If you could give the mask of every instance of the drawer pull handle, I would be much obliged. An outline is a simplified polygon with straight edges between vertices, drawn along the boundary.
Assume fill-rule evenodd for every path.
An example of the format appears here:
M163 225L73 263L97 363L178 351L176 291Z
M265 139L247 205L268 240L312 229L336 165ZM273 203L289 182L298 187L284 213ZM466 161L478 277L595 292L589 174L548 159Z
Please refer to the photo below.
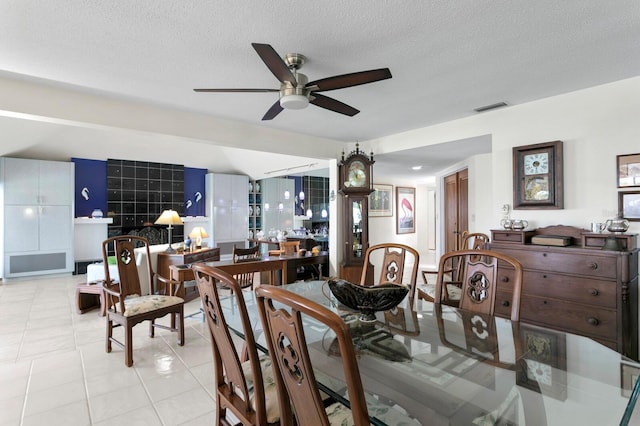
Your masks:
M598 264L594 262L593 262L589 264L589 267L594 270L596 270L598 268Z
M510 302L508 300L504 300L506 301L503 301L502 306L506 307L510 306Z
M546 273L545 275L544 273L542 277L544 278L542 279L544 279L548 278L547 277Z
M599 325L600 321L596 318L591 317L587 319L587 322L591 325L595 326Z
M543 253L543 257L547 257L547 253Z
M504 275L501 279L501 281L506 283L509 282L509 277L505 276Z
M599 293L600 292L596 289L590 289L589 293L593 296L597 296Z

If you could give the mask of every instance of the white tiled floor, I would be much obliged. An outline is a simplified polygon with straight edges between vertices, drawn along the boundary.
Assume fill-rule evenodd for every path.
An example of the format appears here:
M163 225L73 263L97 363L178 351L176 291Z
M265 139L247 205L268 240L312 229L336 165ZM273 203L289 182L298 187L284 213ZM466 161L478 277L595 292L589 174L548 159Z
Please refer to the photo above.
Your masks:
M185 347L177 346L177 334L157 329L155 339L148 338L148 322L134 327L134 365L130 368L125 367L123 350L114 345L112 353L105 353L105 320L96 309L81 315L75 311L75 286L86 278L79 275L15 281L0 284L0 426L57 424L64 425L213 425L215 407L211 348L200 316L185 320ZM197 312L201 302L197 299L185 305L185 313Z

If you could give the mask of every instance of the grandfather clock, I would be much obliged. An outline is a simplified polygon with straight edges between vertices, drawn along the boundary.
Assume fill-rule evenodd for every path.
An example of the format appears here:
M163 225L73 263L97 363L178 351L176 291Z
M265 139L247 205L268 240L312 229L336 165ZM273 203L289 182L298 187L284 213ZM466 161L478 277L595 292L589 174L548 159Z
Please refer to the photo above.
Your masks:
M359 283L364 265L364 255L369 245L368 226L368 202L369 194L373 192L372 183L373 153L368 156L358 149L360 145L356 144L356 149L345 158L343 153L339 168L339 192L344 196L343 211L344 255L340 270L340 277L354 283ZM367 275L373 277L373 265L367 264Z

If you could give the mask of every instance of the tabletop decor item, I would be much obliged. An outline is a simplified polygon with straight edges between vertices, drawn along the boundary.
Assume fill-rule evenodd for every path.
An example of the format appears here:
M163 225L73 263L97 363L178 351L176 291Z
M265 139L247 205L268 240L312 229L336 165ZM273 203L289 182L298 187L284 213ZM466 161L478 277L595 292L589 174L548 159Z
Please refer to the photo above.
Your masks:
M563 149L562 140L543 143L523 146L513 148L513 203L514 209L563 209Z
M614 233L616 232L621 233L626 232L629 226L629 222L627 219L623 218L621 214L618 214L615 218L607 220L605 224L608 231Z
M330 278L327 282L332 293L339 302L351 309L361 312L359 320L363 322L372 322L376 321L375 311L385 311L398 305L410 291L408 286L391 283L384 283L375 286L367 287L352 283L342 279Z

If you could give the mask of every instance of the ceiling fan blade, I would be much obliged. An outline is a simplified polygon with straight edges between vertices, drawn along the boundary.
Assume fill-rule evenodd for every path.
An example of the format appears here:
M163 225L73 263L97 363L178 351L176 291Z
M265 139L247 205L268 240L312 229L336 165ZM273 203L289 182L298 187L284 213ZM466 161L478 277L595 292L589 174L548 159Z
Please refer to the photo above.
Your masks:
M277 116L283 109L281 105L279 100L277 100L270 108L263 117L262 119L263 121L267 120L271 120Z
M350 87L374 82L391 78L392 76L388 68L377 69L335 76L313 81L306 84L307 89L317 85L318 89L312 89L313 92L326 91Z
M353 116L359 113L360 111L348 105L329 97L322 95L318 94L314 92L311 96L315 98L309 102L319 107L323 108L339 113L349 116Z
M221 89L208 89L192 89L196 92L204 92L227 93L238 93L236 92L243 93L241 92L250 93L274 92L279 92L278 89L246 89L235 88Z
M295 77L287 65L270 44L251 43L252 45L269 70L282 82L290 82L295 88L297 84Z

